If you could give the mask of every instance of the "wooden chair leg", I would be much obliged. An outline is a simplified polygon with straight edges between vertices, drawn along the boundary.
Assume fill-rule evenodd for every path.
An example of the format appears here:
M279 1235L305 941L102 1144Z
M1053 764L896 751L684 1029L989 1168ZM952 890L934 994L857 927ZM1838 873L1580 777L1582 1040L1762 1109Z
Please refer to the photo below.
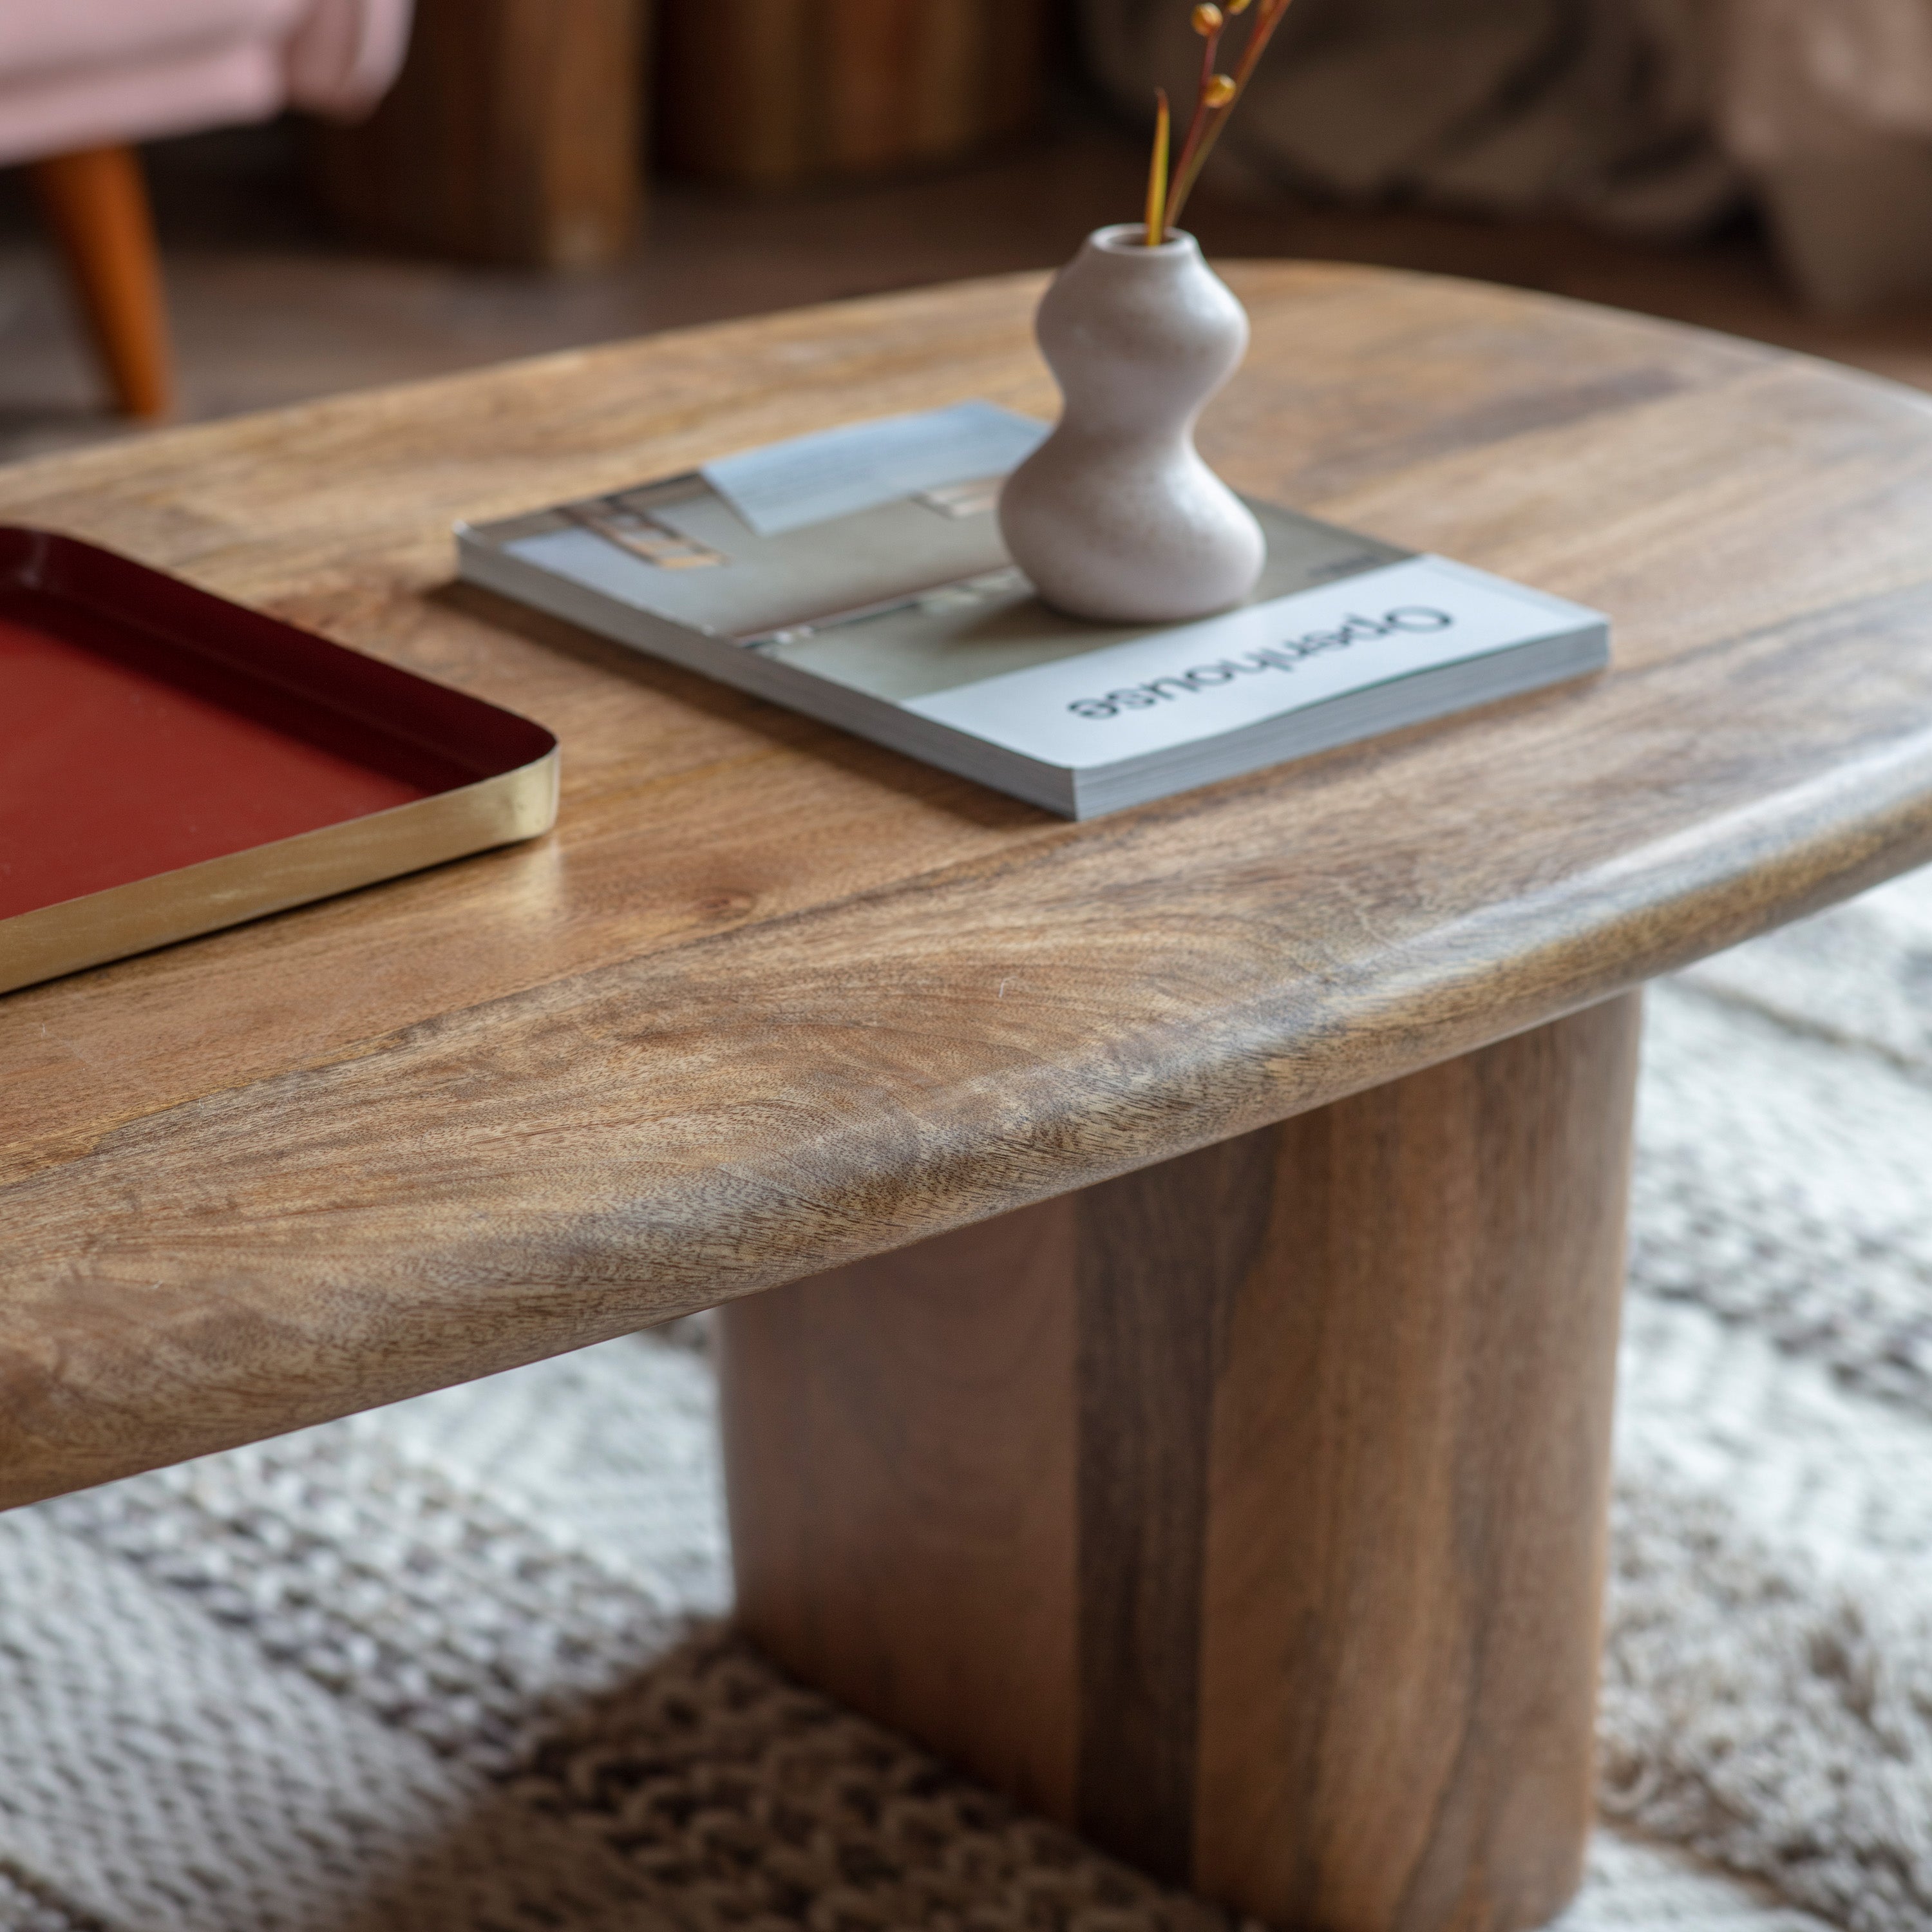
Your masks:
M172 401L172 366L160 265L150 207L138 159L130 148L98 148L48 158L34 165L32 172L44 211L64 254L120 410L136 418L152 418L166 414Z

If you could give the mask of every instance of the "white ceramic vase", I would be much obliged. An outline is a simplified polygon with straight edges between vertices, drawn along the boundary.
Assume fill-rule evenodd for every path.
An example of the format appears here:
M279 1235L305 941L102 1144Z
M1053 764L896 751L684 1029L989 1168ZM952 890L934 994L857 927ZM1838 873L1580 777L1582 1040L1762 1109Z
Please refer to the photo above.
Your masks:
M1139 225L1099 230L1051 286L1038 311L1037 340L1063 392L1064 411L1052 436L1007 480L999 503L1001 531L1011 554L1048 604L1078 617L1111 622L1167 622L1200 616L1238 604L1252 591L1265 560L1265 538L1254 516L1199 458L1192 437L1199 412L1240 365L1250 338L1246 311L1185 233L1149 249Z

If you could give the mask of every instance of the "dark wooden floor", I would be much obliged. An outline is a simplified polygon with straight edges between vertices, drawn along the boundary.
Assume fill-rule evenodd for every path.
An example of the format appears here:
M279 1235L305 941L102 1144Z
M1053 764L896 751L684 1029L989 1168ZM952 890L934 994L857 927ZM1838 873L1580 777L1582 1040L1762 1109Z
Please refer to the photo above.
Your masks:
M778 201L736 199L672 184L656 190L647 237L632 261L595 277L550 279L358 254L341 248L321 228L304 194L296 130L283 125L166 143L152 152L188 418L204 418L568 346L867 292L1055 264L1095 225L1132 216L1139 193L1139 142L1079 110L1028 148L924 181L844 188ZM1809 350L1932 388L1932 308L1846 323L1807 316L1784 290L1761 240L1745 230L1692 249L1652 248L1550 224L1498 225L1435 214L1350 213L1243 197L1225 188L1196 203L1194 223L1212 253L1366 260L1484 278L1672 316ZM0 460L129 432L103 412L98 382L17 174L0 174Z

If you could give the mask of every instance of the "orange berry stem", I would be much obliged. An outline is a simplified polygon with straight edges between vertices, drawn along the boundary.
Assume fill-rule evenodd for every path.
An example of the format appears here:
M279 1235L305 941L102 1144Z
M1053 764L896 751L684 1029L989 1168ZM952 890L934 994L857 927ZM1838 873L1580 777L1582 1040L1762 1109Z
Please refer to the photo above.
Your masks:
M1202 141L1210 110L1208 98L1209 88L1216 73L1215 62L1223 28L1219 25L1203 38L1202 62L1194 108L1173 176L1176 183L1188 180L1190 167ZM1167 217L1170 226L1174 220L1175 211L1171 190Z
M1234 92L1223 105L1203 116L1201 139L1195 141L1191 128L1189 142L1174 173L1167 198L1166 218L1170 225L1178 224L1187 200L1228 118L1245 92L1262 53L1293 0L1261 0L1234 75Z

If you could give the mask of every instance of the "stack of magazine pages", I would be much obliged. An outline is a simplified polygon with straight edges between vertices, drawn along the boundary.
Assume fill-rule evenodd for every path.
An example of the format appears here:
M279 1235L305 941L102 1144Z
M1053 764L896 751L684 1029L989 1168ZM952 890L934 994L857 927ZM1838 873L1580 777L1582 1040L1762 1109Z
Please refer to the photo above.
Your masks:
M1420 555L1257 501L1269 558L1249 602L1209 618L1163 626L1109 626L1061 615L1040 602L1002 548L995 513L1000 482L1047 434L1045 424L982 402L802 437L683 474L458 532L464 578L611 638L1074 818L1084 818L1594 672L1608 662L1609 628L1599 614L1436 556Z

